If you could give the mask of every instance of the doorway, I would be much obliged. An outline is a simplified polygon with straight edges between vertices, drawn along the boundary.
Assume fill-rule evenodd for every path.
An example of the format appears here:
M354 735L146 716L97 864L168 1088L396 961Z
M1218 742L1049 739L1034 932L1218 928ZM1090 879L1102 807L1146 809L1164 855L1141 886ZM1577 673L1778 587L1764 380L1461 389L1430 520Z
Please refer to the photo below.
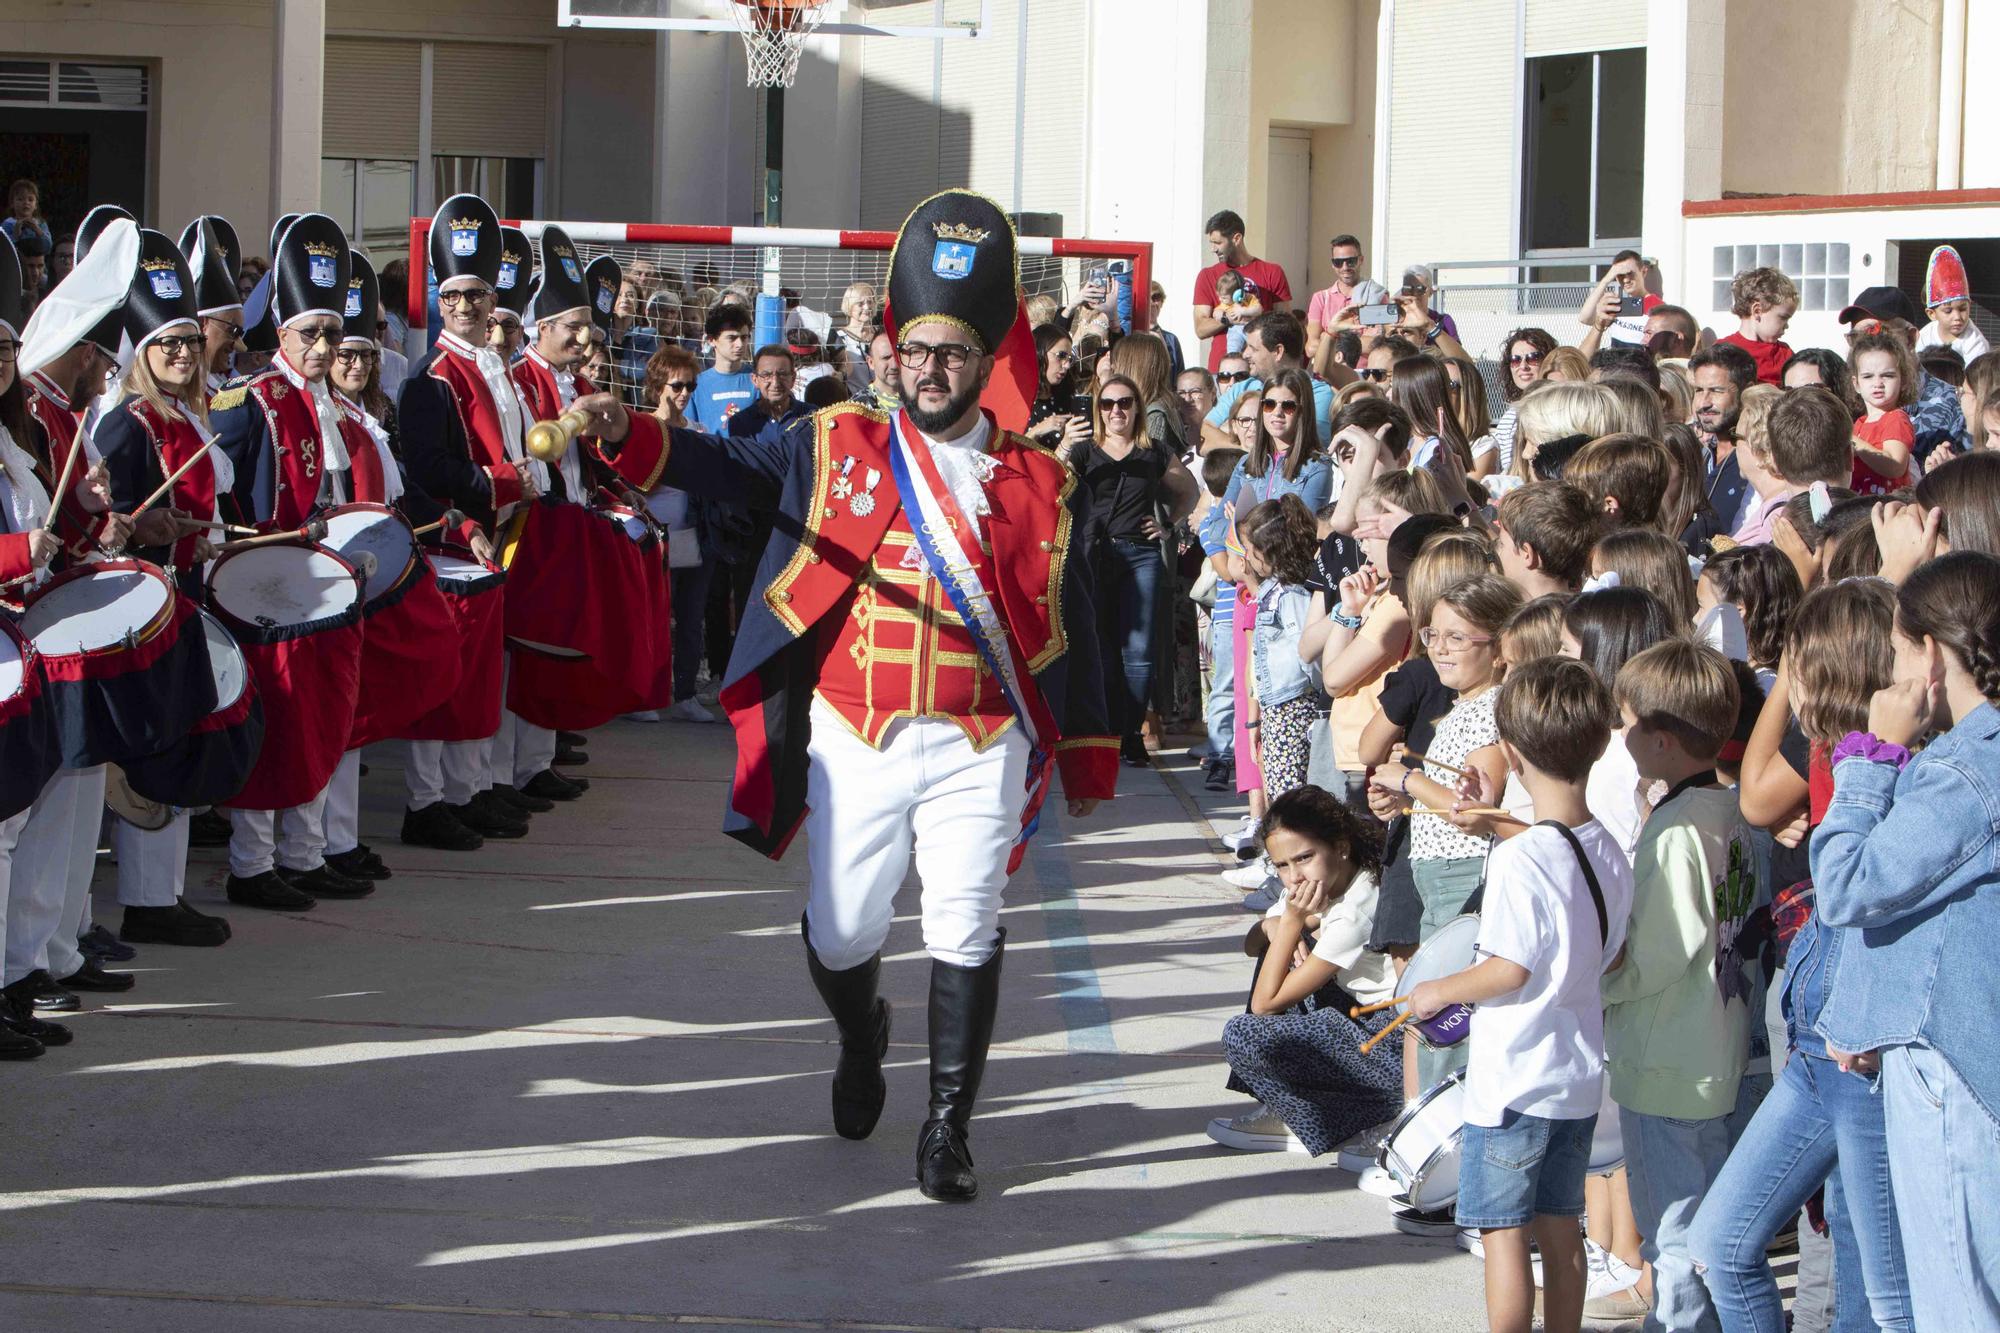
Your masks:
M1281 266L1291 286L1294 305L1303 311L1311 291L1310 264L1311 141L1309 131L1274 127L1270 132L1268 151L1264 259Z

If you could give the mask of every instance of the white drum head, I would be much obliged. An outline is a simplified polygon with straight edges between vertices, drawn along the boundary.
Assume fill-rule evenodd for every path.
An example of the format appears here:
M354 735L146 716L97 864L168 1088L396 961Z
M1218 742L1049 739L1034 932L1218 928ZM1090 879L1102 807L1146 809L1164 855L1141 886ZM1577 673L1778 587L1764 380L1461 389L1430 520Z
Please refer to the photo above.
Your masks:
M429 558L438 580L459 583L473 582L490 576L491 572L486 566L478 561L448 554L430 554Z
M214 712L223 712L240 700L248 679L247 664L239 646L220 621L205 610L200 612L213 678L216 684L217 702Z
M1455 1202L1459 1189L1459 1165L1461 1154L1463 1128L1462 1123L1422 1166L1408 1188L1407 1195L1413 1207L1420 1211L1431 1212L1444 1208Z
M1456 1143L1463 1130L1464 1071L1455 1072L1440 1082L1405 1109L1378 1150L1378 1162L1415 1202L1416 1194L1429 1182L1434 1189L1432 1163L1440 1151L1451 1148L1455 1167ZM1455 1189L1455 1168L1450 1182Z
M276 545L245 549L220 561L212 571L210 585L215 602L231 614L248 623L267 626L298 625L335 616L354 608L360 596L353 573L341 560L324 552L301 547Z
M22 630L44 654L54 656L76 654L110 647L154 621L169 604L172 592L165 581L139 569L109 569L75 579L44 593L27 611L21 622Z
M1462 915L1453 919L1422 944L1412 957L1398 985L1400 991L1406 995L1420 983L1449 976L1472 965L1475 960L1475 946L1480 920L1476 915Z
M363 573L367 600L372 601L392 590L408 569L415 555L410 529L397 516L366 510L356 510L326 516L327 534L322 544L338 553ZM370 562L363 556L372 557L372 573L369 568Z
M0 634L0 699L12 698L22 690L25 678L25 662L19 646L10 635Z

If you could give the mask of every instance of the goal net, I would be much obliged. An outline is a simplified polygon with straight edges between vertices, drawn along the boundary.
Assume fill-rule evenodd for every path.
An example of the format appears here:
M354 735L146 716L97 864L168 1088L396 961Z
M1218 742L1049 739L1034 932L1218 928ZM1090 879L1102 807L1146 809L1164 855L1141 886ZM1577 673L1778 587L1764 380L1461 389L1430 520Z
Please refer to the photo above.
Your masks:
M624 357L613 356L621 391L633 405L643 407L637 350L674 340L706 361L702 332L706 315L718 303L738 296L757 313L759 344L784 340L800 353L801 383L832 370L865 381L842 331L850 323L842 305L852 286L866 284L873 289L877 320L887 288L887 270L894 232L526 220L515 222L534 242L552 221L563 228L586 260L608 253L617 259L628 282L614 343L629 349ZM1108 278L1127 328L1147 328L1152 261L1151 243L1076 238L1020 237L1021 281L1025 297L1050 296L1064 307L1071 303L1100 268ZM434 315L423 283L410 283L411 345L422 351L427 315ZM409 259L411 274L425 272L430 218L411 221Z

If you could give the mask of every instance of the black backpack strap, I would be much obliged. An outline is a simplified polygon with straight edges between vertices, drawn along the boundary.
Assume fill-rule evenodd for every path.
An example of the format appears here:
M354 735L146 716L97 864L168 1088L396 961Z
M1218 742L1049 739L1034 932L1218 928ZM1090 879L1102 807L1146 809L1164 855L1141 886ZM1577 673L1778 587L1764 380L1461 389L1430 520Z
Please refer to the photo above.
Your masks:
M1579 840L1572 829L1558 820L1541 821L1538 826L1552 828L1558 831L1570 845L1577 858L1592 897L1600 931L1600 946L1608 942L1608 915L1597 876Z

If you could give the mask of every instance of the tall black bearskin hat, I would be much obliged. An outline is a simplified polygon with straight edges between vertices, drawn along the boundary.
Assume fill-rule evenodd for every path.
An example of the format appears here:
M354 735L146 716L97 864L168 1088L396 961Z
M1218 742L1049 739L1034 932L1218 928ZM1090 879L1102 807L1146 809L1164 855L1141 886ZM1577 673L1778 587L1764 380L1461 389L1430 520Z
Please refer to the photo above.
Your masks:
M199 311L190 267L174 242L162 232L141 228L138 260L123 309L123 330L134 348L142 348L153 338L179 325L199 328Z
M73 243L73 263L81 263L86 256L91 245L95 243L109 225L119 219L138 221L129 211L118 205L100 204L89 210L77 227Z
M287 213L280 216L274 224L270 233L268 247L269 254L274 260L285 231L303 215L296 213Z
M473 278L497 290L503 245L500 222L492 207L475 194L458 194L445 201L435 213L429 237L429 257L433 275L439 288L455 278Z
M206 316L242 308L243 300L238 288L240 269L240 249L235 231L227 220L217 215L203 215L190 222L179 237L179 249L189 262L199 314Z
M495 283L496 299L496 313L513 315L517 322L524 318L531 292L531 278L533 270L533 249L525 232L518 228L504 225L499 229L502 240L499 267Z
M567 311L590 306L591 297L586 285L584 262L566 232L558 226L545 227L540 239L541 264L531 316L538 322L550 319Z
M943 320L970 335L983 353L996 353L1016 321L1020 300L1016 238L1012 224L996 201L968 190L949 190L926 199L913 210L901 229L891 257L888 290L889 332L927 320Z
M371 262L360 250L351 250L350 255L351 268L343 309L343 344L364 344L372 348L377 347L377 328L380 318L379 278Z
M281 327L315 314L343 320L351 266L351 253L341 226L327 215L306 213L287 227L273 255L271 313L274 323Z

